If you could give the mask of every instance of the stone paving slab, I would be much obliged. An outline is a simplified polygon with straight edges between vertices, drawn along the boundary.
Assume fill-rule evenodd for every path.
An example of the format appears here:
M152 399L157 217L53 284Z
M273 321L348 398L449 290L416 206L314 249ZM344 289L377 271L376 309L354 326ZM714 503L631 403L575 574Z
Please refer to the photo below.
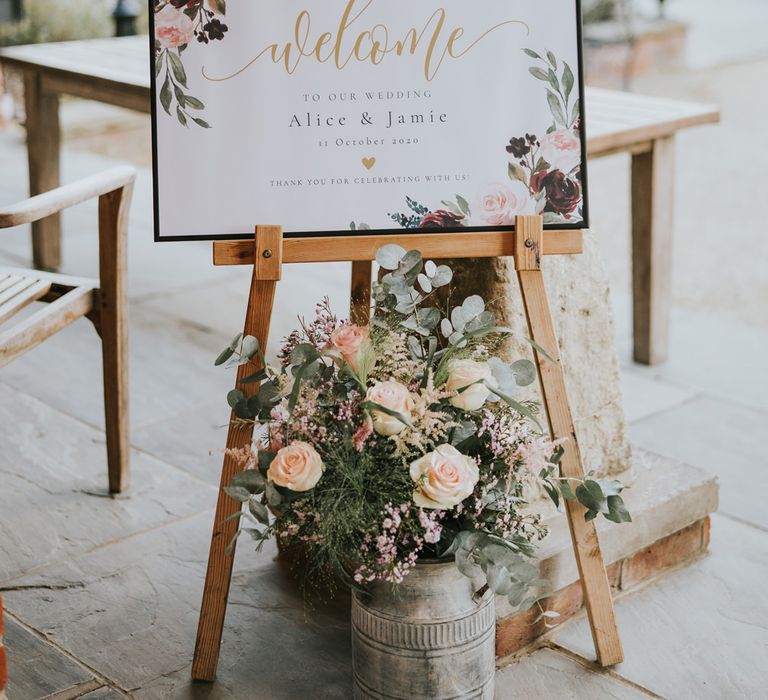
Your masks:
M674 409L697 395L693 390L661 381L627 369L622 372L621 379L622 391L624 398L625 413L628 424L646 418L662 411Z
M768 539L761 530L714 515L712 529L712 554L699 562L662 578L655 584L620 602L617 613L626 659L615 671L630 680L666 698L708 700L731 698L758 700L765 697L765 688L768 683L768 591L763 584L768 578ZM591 636L585 618L566 626L556 638L557 643L582 656L592 654Z
M555 697L561 700L583 700L587 698L603 700L644 700L657 696L645 692L610 674L588 666L583 660L579 662L565 653L552 649L545 648L521 659L498 671L496 678L496 700L511 700L515 698L535 700L541 698Z
M156 311L145 310L140 315L136 311L129 333L129 369L131 426L136 429L188 411L217 397L225 397L232 384L232 377L224 372L216 372L212 362L226 341ZM103 414L101 344L95 330L87 320L81 319L3 369L2 381L58 409L95 427L103 427Z
M4 599L7 609L124 690L135 691L140 698L198 697L199 687L190 688L189 676L212 519L211 510L199 515L119 542L68 562L60 562L35 575L19 580L23 590L9 591ZM347 698L351 681L348 609L312 615L303 606L301 593L275 562L273 548L256 556L250 543L243 540L236 565L216 687L210 697L276 699L315 698ZM66 603L49 589L68 586Z
M768 456L765 450L765 440L768 427L768 412L748 408L723 400L707 397L700 397L672 410L657 414L634 424L631 429L633 440L644 448L696 464L719 477L721 486L721 512L768 529L768 511L763 500L768 490Z
M0 547L0 582L13 579L32 569L83 553L136 532L151 529L209 507L215 497L216 490L179 469L137 452L132 453L133 484L128 494L115 498L107 497L106 451L103 434L25 394L0 383L0 512L4 524Z
M90 671L67 656L20 625L15 620L7 617L5 621L5 643L8 655L9 673L8 697L12 700L37 700L51 694L66 691L93 680L93 676Z
M78 700L123 700L126 696L108 687L103 687L87 694L80 696Z

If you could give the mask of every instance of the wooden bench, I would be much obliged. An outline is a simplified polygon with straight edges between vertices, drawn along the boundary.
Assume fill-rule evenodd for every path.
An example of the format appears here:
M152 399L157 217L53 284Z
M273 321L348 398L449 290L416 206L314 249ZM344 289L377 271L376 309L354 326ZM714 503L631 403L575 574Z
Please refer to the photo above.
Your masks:
M126 286L127 220L135 171L130 167L122 166L39 195L17 204L0 208L0 230L35 222L91 198L99 197L98 234L100 279L92 280L51 273L0 266L0 369L43 342L79 318L88 317L101 337L103 362L105 421L109 487L110 493L120 493L128 486L129 473ZM13 318L23 309L36 301L48 303L43 307L18 319Z
M674 203L674 138L677 131L697 125L719 121L719 113L715 107L599 89L586 88L588 155L593 158L624 152L632 153L633 290L634 294L634 357L637 362L654 364L664 361L667 353ZM22 69L25 79L30 189L32 195L59 185L59 161L60 139L58 107L60 94L96 100L143 112L150 112L150 74L148 40L145 36L11 47L0 51L0 63ZM60 219L54 216L33 225L34 266L42 269L57 270L60 262Z

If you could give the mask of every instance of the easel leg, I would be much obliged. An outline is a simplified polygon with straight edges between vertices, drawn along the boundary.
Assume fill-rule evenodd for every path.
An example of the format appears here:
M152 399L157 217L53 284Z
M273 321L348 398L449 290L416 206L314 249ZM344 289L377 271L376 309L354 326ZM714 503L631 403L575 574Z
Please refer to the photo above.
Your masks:
M351 301L351 317L354 322L360 325L368 325L370 318L371 294L372 272L372 261L352 261L352 268L351 291L350 295Z
M212 681L216 673L234 559L234 551L227 555L226 550L238 528L237 520L224 521L240 509L241 505L226 495L221 489L229 484L233 476L242 469L241 464L226 455L223 463L202 602L192 669L192 679ZM257 227L255 261L243 334L257 337L262 348L266 348L277 283L280 277L282 260L282 233L279 227ZM227 438L227 449L245 448L251 444L253 427L230 425ZM240 380L253 372L253 367L240 366L237 379L238 386L248 397L254 394L258 385L240 384Z
M516 226L515 261L531 338L547 352L554 362L537 353L536 357L545 408L554 438L567 438L560 473L565 477L583 478L583 468L566 389L564 375L541 268L541 253L543 249L543 230L541 217L518 217ZM567 516L598 661L602 667L614 665L623 661L623 651L618 631L610 588L594 521L585 522L583 506L576 501L566 501Z

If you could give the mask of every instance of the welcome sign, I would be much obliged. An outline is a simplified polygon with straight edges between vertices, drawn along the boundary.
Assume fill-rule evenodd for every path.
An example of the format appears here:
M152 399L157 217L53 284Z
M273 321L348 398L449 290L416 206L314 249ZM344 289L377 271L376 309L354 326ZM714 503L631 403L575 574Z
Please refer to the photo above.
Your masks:
M155 0L152 4L153 124L156 240L252 238L255 224L280 224L288 235L354 235L358 231L402 234L407 229L454 231L512 228L517 215L542 214L548 229L588 227L578 0L213 0Z

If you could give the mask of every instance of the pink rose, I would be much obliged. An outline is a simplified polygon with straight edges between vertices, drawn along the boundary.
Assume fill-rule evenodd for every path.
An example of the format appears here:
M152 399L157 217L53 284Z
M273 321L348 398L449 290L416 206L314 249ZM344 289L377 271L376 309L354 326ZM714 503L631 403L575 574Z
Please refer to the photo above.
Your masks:
M479 469L474 459L460 452L452 445L444 444L410 464L410 475L416 486L413 496L414 503L421 508L447 510L458 505L472 494L479 479Z
M162 49L174 49L189 43L194 38L194 25L192 19L179 9L168 4L155 14L155 36Z
M304 492L313 489L321 478L323 471L323 464L320 456L311 444L300 441L295 441L280 449L270 465L267 474L268 480L279 486L283 487L295 492Z
M386 381L377 383L368 389L366 396L366 400L374 402L382 407L401 414L405 418L409 418L414 406L413 398L407 387L395 381ZM387 437L398 434L406 428L405 424L397 418L380 411L372 410L373 428L377 434Z
M562 129L547 134L540 140L541 146L539 155L550 164L549 171L558 170L567 175L581 163L581 140L570 130Z
M330 339L332 347L340 353L353 370L357 370L360 357L369 336L369 329L366 327L361 327L355 324L347 324L340 327L333 331Z
M534 203L525 184L518 180L516 180L504 185L495 185L488 193L481 197L480 204L480 216L484 223L493 226L514 225L517 215L535 214Z

